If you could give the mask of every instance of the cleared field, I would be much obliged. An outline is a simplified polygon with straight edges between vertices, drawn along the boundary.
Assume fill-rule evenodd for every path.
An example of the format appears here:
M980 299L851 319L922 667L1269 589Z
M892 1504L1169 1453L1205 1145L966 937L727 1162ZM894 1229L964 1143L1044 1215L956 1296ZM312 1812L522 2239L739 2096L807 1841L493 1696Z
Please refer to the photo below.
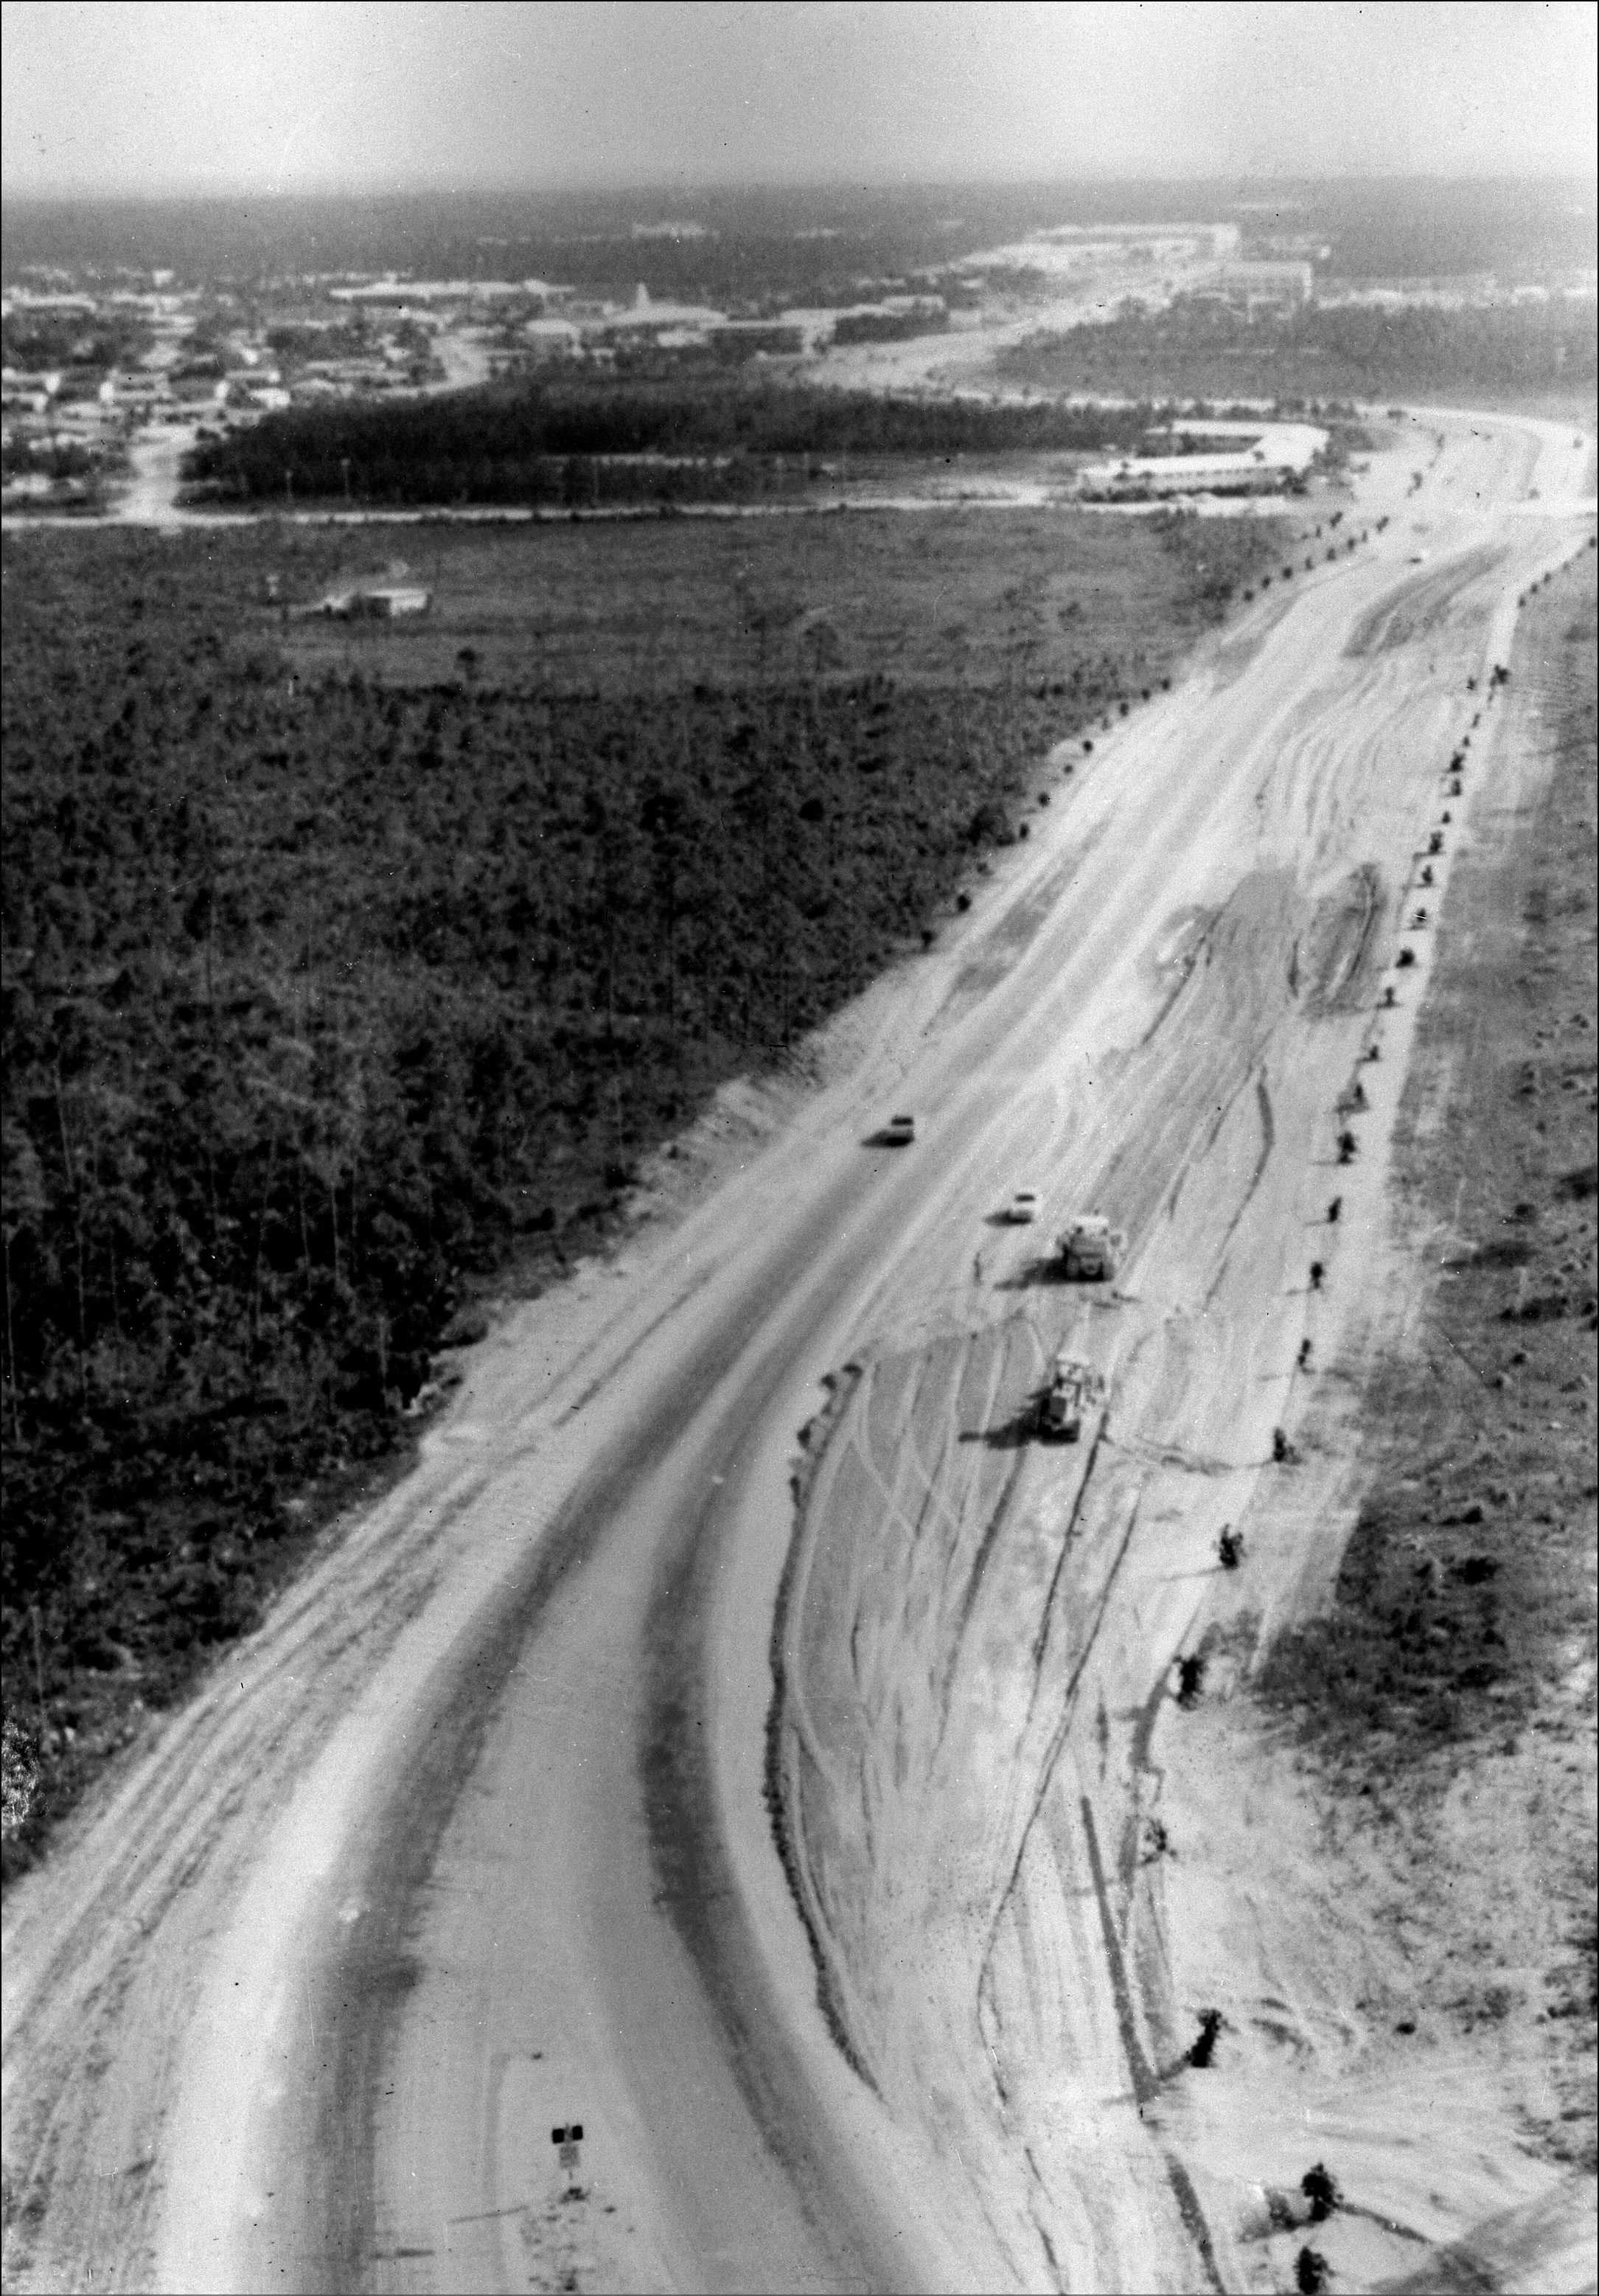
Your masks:
M782 517L429 529L404 537L399 559L379 557L371 533L284 536L273 559L285 602L311 603L326 590L387 578L397 565L433 593L427 617L401 624L290 621L275 636L308 674L345 668L390 685L430 685L470 679L480 686L614 692L883 676L900 683L1058 685L1078 668L1111 666L1130 689L1164 674L1242 586L1315 521L1196 521L1103 519L1080 513L955 507L912 514L855 512Z

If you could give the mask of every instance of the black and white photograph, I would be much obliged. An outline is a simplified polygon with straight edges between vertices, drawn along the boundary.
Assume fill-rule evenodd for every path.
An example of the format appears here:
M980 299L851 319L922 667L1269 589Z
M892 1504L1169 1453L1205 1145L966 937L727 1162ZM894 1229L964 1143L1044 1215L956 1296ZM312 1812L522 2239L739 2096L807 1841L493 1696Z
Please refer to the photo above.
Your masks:
M505 2291L1583 2296L1599 2287L1599 1076L1598 9L1566 0L4 0L0 224L4 2222L6 2296L496 2296Z

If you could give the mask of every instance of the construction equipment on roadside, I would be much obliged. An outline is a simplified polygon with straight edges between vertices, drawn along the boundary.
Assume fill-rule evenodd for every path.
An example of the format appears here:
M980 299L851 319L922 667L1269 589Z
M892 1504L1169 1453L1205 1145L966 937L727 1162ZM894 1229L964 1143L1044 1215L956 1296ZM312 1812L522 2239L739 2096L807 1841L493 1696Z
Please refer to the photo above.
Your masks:
M579 2182L581 2165L580 2147L584 2134L583 2124L573 2122L552 2128L551 2141L558 2149L559 2164L564 2179L566 2195L570 2198L582 2198L582 2188Z
M1070 1442L1080 1439L1084 1414L1103 1400L1105 1390L1104 1378L1089 1365L1062 1352L1054 1357L1050 1383L1039 1397L1037 1428L1042 1437Z
M1342 2204L1342 2194L1335 2179L1323 2162L1317 2161L1300 2179L1300 2190L1310 2204L1311 2222L1325 2222Z
M1112 1279L1117 1273L1126 1247L1126 1232L1112 1227L1105 1216L1095 1213L1077 1216L1056 1240L1062 1274L1068 1281L1098 1281Z
M1187 2063L1194 2069L1208 2069L1212 2065L1217 2042L1225 2021L1220 2011L1211 2008L1200 2013L1200 2033L1187 2054Z
M1177 1666L1178 1678L1177 1704L1185 1709L1191 1709L1197 1702L1202 1688L1206 1661L1202 1652L1178 1656Z

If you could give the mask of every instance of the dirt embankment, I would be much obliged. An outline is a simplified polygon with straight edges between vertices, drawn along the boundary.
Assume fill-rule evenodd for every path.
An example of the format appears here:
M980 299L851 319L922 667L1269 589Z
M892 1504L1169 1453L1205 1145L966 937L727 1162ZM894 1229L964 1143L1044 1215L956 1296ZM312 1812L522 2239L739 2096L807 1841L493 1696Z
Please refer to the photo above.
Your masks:
M1570 2257L1590 2189L1567 2073L1581 2064L1580 1767L1570 1728L1591 1685L1571 1584L1587 1480L1546 1483L1546 1439L1588 1433L1578 1365L1531 1393L1527 1365L1591 1319L1591 1066L1580 1013L1591 980L1591 811L1552 753L1566 636L1593 584L1587 555L1534 594L1508 689L1485 690L1501 609L1496 559L1428 589L1379 646L1329 650L1326 688L1273 714L1246 664L1206 730L1254 814L1211 831L1218 852L1255 831L1263 865L1207 903L1198 953L1168 932L1155 970L1183 964L1177 995L1086 1064L1077 1102L1063 1052L1081 1005L1038 996L1029 1026L1058 1063L1055 1169L1029 1134L1030 1173L1125 1223L1133 1246L1113 1296L1054 1296L1022 1248L984 1234L950 1332L898 1321L841 1402L808 1480L783 1616L775 1771L791 1876L818 1947L825 2011L890 2112L915 2123L952 2165L939 2206L967 2194L1017 2285L1294 2287L1328 2265L1349 2287L1443 2274L1446 2284L1583 2285ZM1331 1599L1362 1495L1431 1474L1435 1544L1402 1555L1406 1663L1379 1721L1326 1654L1348 1606L1284 1647L1289 1710L1263 1710L1246 1691L1276 1628ZM1057 1452L1026 1440L1025 1399L1054 1344L1098 1363L1111 1397L1099 1435ZM1423 1345L1440 1295L1464 1310L1475 1283L1477 1320L1504 1339L1507 1388L1470 1330ZM1546 1128L1478 1147L1476 1109L1511 1060L1505 1104ZM1477 1446L1490 1394L1527 1443L1492 1476ZM1535 1030L1560 1108L1523 1109L1520 1065ZM1550 1239L1545 1263L1471 1250L1536 1226ZM1320 2160L1348 2199L1318 2218L1302 2185ZM1231 1576L1218 1551L1224 1529L1246 1535L1247 1567ZM1520 1551L1513 1565L1483 1532L1496 1506ZM1423 995L1428 1030L1413 1083L1403 1082ZM1322 1725L1292 1709L1309 1668ZM1346 1174L1334 1146L1343 1125L1360 1151ZM1518 1754L1461 1759L1518 1733ZM1485 1764L1524 1763L1504 1792Z
M1399 1336L1362 1371L1355 1408L1368 1489L1326 1613L1276 1641L1254 1676L1256 1698L1212 1699L1168 1746L1163 1806L1173 1854L1157 1881L1178 1997L1223 2002L1241 1964L1274 1971L1275 2004L1253 1999L1223 2027L1214 2085L1183 2135L1218 2172L1285 2178L1319 2154L1360 2205L1311 2230L1262 2215L1253 2285L1290 2287L1308 2244L1349 2285L1457 2289L1589 2286L1595 2120L1594 1334L1595 1328L1595 556L1587 552L1527 598L1491 766L1439 920L1439 946L1395 1136L1390 1216L1413 1278ZM1210 1688L1242 1687L1250 1665L1248 1640L1212 1663ZM1298 2111L1262 2114L1258 2097L1287 2087Z
M1471 1982L1436 2006L1466 2025L1527 2022L1548 2066L1549 2098L1532 2112L1540 2144L1556 2158L1594 2161L1595 1956L1592 1728L1595 1710L1595 556L1587 554L1530 602L1514 656L1512 693L1525 777L1474 818L1481 845L1462 857L1441 921L1442 944L1396 1136L1397 1213L1412 1239L1423 1286L1402 1349L1373 1375L1365 1400L1367 1439L1381 1465L1341 1571L1333 1610L1276 1645L1259 1681L1267 1709L1288 1718L1342 1801L1366 1800L1378 1824L1400 1829L1426 1808L1427 1882L1444 1949L1464 1876L1502 1824L1521 1847L1509 1883L1527 1891L1526 1917L1475 1941ZM1529 1982L1524 1971L1535 1937L1550 1958Z

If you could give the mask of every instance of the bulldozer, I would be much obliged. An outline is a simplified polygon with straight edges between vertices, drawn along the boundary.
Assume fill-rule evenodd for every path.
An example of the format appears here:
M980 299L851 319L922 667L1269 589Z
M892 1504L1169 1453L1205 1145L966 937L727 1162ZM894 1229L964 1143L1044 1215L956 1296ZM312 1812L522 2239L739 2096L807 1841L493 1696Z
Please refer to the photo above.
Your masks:
M1110 1280L1117 1274L1126 1245L1125 1232L1112 1227L1105 1217L1096 1213L1077 1216L1056 1240L1062 1271L1066 1280L1086 1281Z
M1038 1398L1038 1432L1045 1437L1073 1443L1080 1439L1084 1414L1104 1398L1104 1379L1086 1365L1062 1352L1054 1357L1050 1383Z

